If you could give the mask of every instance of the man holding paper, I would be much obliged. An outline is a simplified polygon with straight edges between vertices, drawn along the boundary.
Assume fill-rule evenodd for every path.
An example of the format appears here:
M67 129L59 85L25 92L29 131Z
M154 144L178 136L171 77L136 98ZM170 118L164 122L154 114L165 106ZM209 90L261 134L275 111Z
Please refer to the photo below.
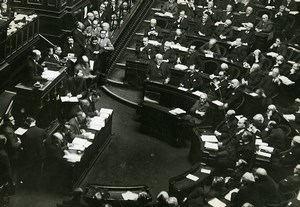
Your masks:
M77 111L76 117L73 118L69 120L70 128L70 137L72 141L75 137L82 138L87 138L86 134L85 136L86 120L86 114L84 112L80 111L78 113Z

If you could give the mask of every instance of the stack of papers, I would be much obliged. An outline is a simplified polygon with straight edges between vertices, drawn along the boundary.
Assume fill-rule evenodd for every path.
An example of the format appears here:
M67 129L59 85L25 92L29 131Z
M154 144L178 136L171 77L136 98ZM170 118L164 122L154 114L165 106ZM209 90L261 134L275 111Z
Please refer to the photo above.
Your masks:
M286 85L291 85L296 83L290 80L290 79L285 76L279 76L279 78L282 82L282 83Z
M130 191L125 192L127 193L122 193L122 196L124 200L137 200L138 196L139 195Z
M85 134L87 137L87 139L93 140L95 138L95 134L91 132L86 132Z
M61 97L61 102L78 102L78 98L76 97L61 96L60 99Z
M67 160L67 161L72 163L79 162L80 162L81 156L83 155L77 154L70 153L70 154L63 155L65 156L63 158Z
M88 128L94 130L98 131L99 130L103 127L105 126L105 118L98 116L94 116L96 117L91 118L91 120L88 126Z
M100 113L99 117L100 116L102 118L107 119L110 115L106 113Z
M220 101L216 100L211 102L218 106L223 106L225 104Z
M103 108L101 108L100 111L100 113L105 113L111 115L113 113L113 109Z
M161 12L156 12L155 15L162 16L173 17L173 14L168 12L163 13Z
M272 52L267 53L268 56L274 57L274 58L278 56L278 53Z
M175 108L175 109L169 111L169 113L174 114L172 115L177 115L186 113L186 111L183 111L185 110L179 108Z
M255 141L255 145L266 146L268 146L268 143L263 142L262 139L256 139Z
M15 132L16 135L22 136L28 129L26 129L19 127Z
M199 177L196 176L191 174L189 174L185 177L188 179L193 180L191 181L195 181L199 180Z
M59 76L60 73L58 71L46 70L42 73L42 78L43 78L49 81L50 79L50 81L55 79L55 78Z
M157 41L153 40L149 40L149 44L156 46L161 46L161 43Z
M180 70L185 70L189 68L185 65L180 64L176 64L174 67L175 69Z
M214 198L207 203L213 207L224 207L227 205L218 199L216 198Z
M178 87L178 89L184 91L188 91L188 89L183 87Z
M204 147L205 149L214 151L218 151L218 144L217 143L205 142Z
M231 201L231 199L232 193L236 193L240 190L238 188L234 188L236 189L231 190L225 197L226 200Z
M283 117L288 121L295 121L295 115L293 114L283 114Z
M201 95L205 95L206 94L200 91L194 91L196 92L191 93L200 97Z
M202 168L201 171L201 173L210 174L211 172L211 170L209 169Z
M206 52L205 57L212 58L213 58L213 54L207 54Z
M259 156L266 158L271 158L272 155L269 153L264 152L260 151L256 151L256 154Z
M179 50L185 52L187 52L189 48L181 46L182 45L172 45L171 48Z
M201 138L203 142L210 142L217 143L218 141L218 140L215 135L201 135Z
M73 145L79 145L84 147L85 148L89 147L89 146L93 143L85 139L75 137L72 142Z
M271 153L275 150L274 149L273 147L265 146L260 145L259 148L259 150L264 152Z

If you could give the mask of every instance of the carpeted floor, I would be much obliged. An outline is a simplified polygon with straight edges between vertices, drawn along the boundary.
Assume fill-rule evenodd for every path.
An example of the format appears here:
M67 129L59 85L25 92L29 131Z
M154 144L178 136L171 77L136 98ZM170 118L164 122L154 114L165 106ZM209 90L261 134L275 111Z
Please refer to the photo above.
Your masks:
M119 185L123 186L127 185L144 184L149 186L151 191L152 195L156 196L159 191L164 190L168 190L168 179L185 171L191 167L187 158L189 150L189 145L182 148L175 148L157 139L139 132L139 122L135 121L136 117L135 109L124 105L103 94L98 107L114 108L113 127L114 135L110 144L96 162L94 166L80 185L84 187L89 183L95 183L111 185ZM67 198L67 195L54 191L42 190L39 192L30 192L19 189L15 195L11 197L10 207L21 207L25 206L36 207L49 207L56 206L56 204Z

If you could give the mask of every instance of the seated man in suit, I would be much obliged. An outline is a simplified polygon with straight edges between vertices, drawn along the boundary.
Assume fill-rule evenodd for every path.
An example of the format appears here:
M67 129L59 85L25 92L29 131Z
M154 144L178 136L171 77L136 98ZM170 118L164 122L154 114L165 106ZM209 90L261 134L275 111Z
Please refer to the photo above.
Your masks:
M241 38L237 38L234 42L232 42L230 47L229 48L229 52L227 56L227 59L232 62L239 64L241 64L244 59L245 59L247 55L246 46L245 48L242 44L242 40Z
M240 80L234 79L229 83L228 89L229 89L227 93L224 97L225 99L224 108L236 109L239 105L241 102L243 95L243 89L239 81Z
M161 53L163 56L163 61L170 64L170 65L174 65L176 60L176 55L175 50L170 46L172 45L171 42L166 41L163 46L163 50L162 48Z
M190 65L189 69L185 74L181 81L180 86L189 89L190 91L194 91L201 90L203 87L203 80L198 70L197 71L195 65Z
M288 13L289 12L285 11L285 6L283 5L282 4L279 8L278 12L275 14L273 19L274 23L275 36L278 37L284 36L288 30L288 28L290 25L288 21Z
M242 84L245 85L250 88L253 89L260 83L263 77L259 70L260 70L260 65L256 63L254 63L250 69L250 70L247 71L245 75L242 79Z
M150 21L150 26L145 29L144 36L147 36L149 40L161 41L162 37L162 34L161 29L158 25L157 27L157 20L153 18Z
M269 48L267 52L274 52L278 54L279 55L283 55L281 56L286 57L287 53L287 46L284 44L282 39L280 38L276 38L275 44L274 42Z
M208 15L210 19L214 22L216 21L216 16L217 18L216 13L216 9L214 7L214 3L213 1L209 1L208 0L207 5L206 9L203 11L203 15L206 14Z
M70 97L75 96L79 99L82 99L86 97L88 89L87 88L86 80L83 77L83 71L80 69L76 69L75 72L74 76L67 79L66 86L66 95Z
M41 57L41 53L40 51L35 49L35 50L32 51L30 57L29 55L25 63L23 71L25 72L22 82L26 84L32 84L36 82L37 81L45 81L45 79L43 79L41 75L44 70L42 66L39 63L39 61Z
M256 25L255 30L258 33L263 33L268 34L272 32L273 28L273 23L269 20L269 16L267 14L263 14L265 15L262 15L262 20Z
M221 56L221 52L219 46L215 43L217 43L217 40L215 38L211 38L209 41L209 42L206 43L200 47L200 52L201 52L208 55L214 55L212 56L217 57Z
M220 71L214 74L212 74L208 77L213 81L210 81L209 86L207 86L207 93L211 94L220 98L224 96L223 95L227 89L228 85L228 81L229 81L227 73L225 70L220 70Z
M70 53L75 55L75 57L80 57L82 53L82 51L79 45L77 44L79 43L74 42L74 40L72 36L68 36L67 39L67 44L64 44L63 49L63 57L67 57Z
M296 4L295 0L283 0L282 5L286 6L285 7L285 10L288 12L293 11L297 11L297 2Z
M300 164L297 164L294 169L293 171L293 175L290 175L285 178L286 179L281 180L278 184L279 184L279 188L281 192L286 193L291 193L297 191L295 190L299 190L300 182ZM298 143L300 146L300 136L298 136ZM300 153L297 154L300 155ZM299 162L299 159L298 160Z
M276 154L285 150L286 145L285 144L285 133L278 125L275 121L269 121L267 128L266 127L265 132L262 132L262 137L263 141L268 143L270 147L274 147L274 153L276 153Z
M209 107L209 103L207 102L207 98L208 98L206 94L201 94L199 98L199 100L197 100L190 110L188 115L185 115L184 120L188 121L188 124L192 126L196 126L201 124L204 120Z
M45 61L51 62L54 63L64 64L65 60L62 59L62 50L60 46L54 46L54 48L49 48L49 51L47 57L46 56Z
M162 83L163 84L167 84L170 80L170 72L168 63L163 62L163 58L162 54L156 54L155 59L155 61L151 61L149 65L148 66L147 75L146 73L147 79L148 80L149 80Z
M155 49L153 45L149 44L149 40L148 37L143 37L142 42L143 40L143 44L142 46L138 45L137 44L136 52L137 58L141 60L150 60L154 59L155 55Z
M169 1L165 2L161 10L162 10L163 13L167 13L166 12L170 13L174 16L176 16L178 12L178 4L174 1L176 0L167 0Z
M212 35L212 22L208 15L207 14L203 14L203 15L200 21L197 21L195 31L198 35L203 36L204 36L208 37Z
M271 98L279 92L279 87L281 84L281 80L279 78L280 75L279 70L278 68L274 68L271 73L271 75L269 75L262 79L261 83L258 86L264 90L267 97L270 98Z
M226 19L224 23L219 24L214 33L214 36L222 40L231 40L233 36L233 31L231 27L232 23L232 21L230 19Z
M247 68L251 68L251 67L254 63L259 64L262 69L263 64L265 63L266 57L262 54L261 50L257 49L252 52L244 59L243 63L243 67Z
M250 48L252 47L255 41L255 33L253 29L254 25L251 23L247 23L243 25L247 29L240 32L240 36L242 40L242 44L247 47Z
M188 50L188 53L183 56L182 60L179 59L178 62L183 64L189 67L192 65L194 65L197 70L199 68L201 63L200 62L200 55L198 51L197 52L196 47L195 45L191 45Z
M218 22L214 25L218 25L223 23L224 24L227 19L230 19L233 23L234 25L234 20L233 7L231 4L227 4L226 9L227 10L221 11L220 15L219 13Z
M230 109L226 112L224 121L220 122L220 124L219 124L214 132L214 134L219 138L217 139L221 141L229 138L232 137L235 132L237 127L237 123L238 121L236 117L235 116L236 112L235 111Z
M173 22L173 29L181 28L182 30L187 31L188 29L188 20L185 14L185 11L184 10L180 11L180 12L177 20Z
M249 7L246 8L246 10L245 14L241 14L237 19L237 26L244 26L245 24L252 23L254 26L256 22L256 17L253 11L253 8L249 6Z
M186 42L186 37L181 28L177 28L175 32L170 33L170 35L168 39L168 40L174 44L178 45L185 46Z
M186 5L184 5L184 9L187 17L190 19L194 20L196 16L197 12L197 9L195 4L195 0L188 0Z
M235 76L237 75L236 71L237 70L235 70L226 63L222 63L220 66L220 70L215 72L214 75L214 76L218 76L218 75L220 71L224 71L226 76L226 79L231 80L235 78L239 78Z
M85 130L87 126L87 119L86 115L83 111L79 111L75 114L77 115L69 120L70 130L70 137L72 141L75 137L82 138L87 138L86 132Z
M286 73L288 71L289 67L285 59L282 55L280 55L276 57L276 61L272 68L272 69L277 68L279 69L279 73L282 74Z

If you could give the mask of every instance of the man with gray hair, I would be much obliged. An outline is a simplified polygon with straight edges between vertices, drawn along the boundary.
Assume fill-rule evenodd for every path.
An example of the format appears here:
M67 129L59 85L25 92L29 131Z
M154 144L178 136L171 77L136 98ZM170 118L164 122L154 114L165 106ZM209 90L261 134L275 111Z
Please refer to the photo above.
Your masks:
M159 41L161 40L162 36L161 28L158 26L157 25L157 20L153 18L150 21L150 26L145 29L144 36L147 36L150 40L154 40Z
M35 49L31 52L31 53L29 57L27 59L25 63L23 71L25 72L24 77L23 75L23 80L22 82L26 84L32 84L36 82L37 81L41 81L45 80L41 77L42 71L43 73L43 68L39 63L39 61L41 57L41 53L39 50Z
M165 62L163 62L163 55L161 54L156 54L155 59L155 61L151 61L148 66L147 72L146 74L147 80L149 80L160 83L165 84L169 83L170 79L170 75L169 64Z
M273 27L273 23L269 20L269 16L267 14L263 14L262 16L262 20L258 23L255 29L255 31L261 33L259 32L266 33L270 33L272 31Z

